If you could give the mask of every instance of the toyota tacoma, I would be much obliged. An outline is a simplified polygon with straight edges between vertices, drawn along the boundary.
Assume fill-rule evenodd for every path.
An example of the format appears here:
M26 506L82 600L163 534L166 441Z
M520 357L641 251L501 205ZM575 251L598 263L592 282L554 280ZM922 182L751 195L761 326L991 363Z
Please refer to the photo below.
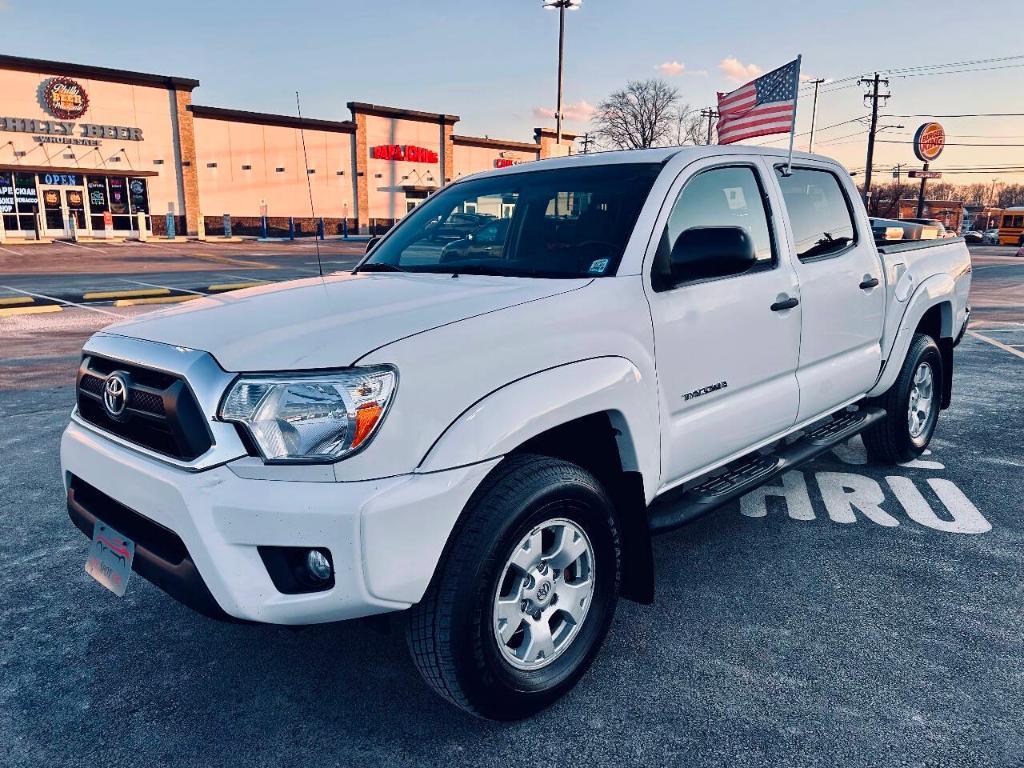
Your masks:
M620 596L645 604L654 601L651 535L680 527L859 433L874 461L903 463L923 453L950 398L954 349L967 324L971 260L962 238L877 244L850 174L829 158L762 148L711 146L603 153L542 161L474 175L441 188L371 246L354 270L199 299L106 328L86 342L77 379L77 402L60 448L70 519L90 538L100 521L135 546L131 569L202 614L227 620L300 626L401 611L412 657L427 683L448 701L484 718L511 719L533 715L575 685L601 648ZM468 216L485 216L498 225L485 247L456 247L434 235Z

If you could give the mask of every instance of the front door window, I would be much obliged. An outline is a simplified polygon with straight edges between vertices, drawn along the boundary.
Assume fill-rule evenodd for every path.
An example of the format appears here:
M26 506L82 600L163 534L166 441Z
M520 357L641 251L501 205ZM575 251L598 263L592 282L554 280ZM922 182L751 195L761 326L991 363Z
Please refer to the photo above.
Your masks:
M74 221L77 229L82 230L86 229L85 203L83 190L77 189L66 189L64 195L65 207L67 214L67 218Z
M63 234L65 229L65 221L61 196L61 190L54 188L43 188L42 195L45 227L48 233L58 233Z

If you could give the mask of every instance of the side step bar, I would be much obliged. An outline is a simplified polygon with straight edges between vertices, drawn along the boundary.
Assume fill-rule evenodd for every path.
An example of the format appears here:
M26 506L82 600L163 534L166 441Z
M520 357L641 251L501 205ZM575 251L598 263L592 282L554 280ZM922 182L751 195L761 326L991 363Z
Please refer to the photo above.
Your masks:
M862 431L887 416L885 410L877 407L863 407L856 411L841 411L828 420L804 432L796 441L782 445L772 453L755 452L730 463L699 483L678 494L670 493L652 503L648 510L649 527L652 533L662 533L676 529L741 496L782 473L809 461Z

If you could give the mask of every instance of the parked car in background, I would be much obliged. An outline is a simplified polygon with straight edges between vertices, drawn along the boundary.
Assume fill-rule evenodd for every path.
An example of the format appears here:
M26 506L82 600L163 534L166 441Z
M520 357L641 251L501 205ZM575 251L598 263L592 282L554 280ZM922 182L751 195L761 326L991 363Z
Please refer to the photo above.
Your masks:
M935 229L937 233L936 237L942 238L949 237L955 237L956 233L949 230L945 227L944 223L936 219L920 218L915 218L911 217L900 220L903 221L919 224L928 229ZM923 235L922 239L935 239Z
M965 232L963 236L966 242L970 244L979 244L983 243L984 237L984 233L976 230L970 230Z
M889 219L875 217L869 219L873 236L877 243L899 241L907 241L927 239L934 239L937 232L933 229L927 230L923 225L905 220Z
M992 228L984 231L983 236L983 243L987 245L999 245L999 232L998 228Z
M509 230L510 218L494 220L462 239L453 241L445 246L440 257L441 263L456 263L463 260L471 259L475 262L479 260L499 259L503 257L507 235Z
M455 212L443 219L430 222L424 229L425 239L435 242L445 240L456 240L461 239L478 230L488 222L494 220L493 216L484 214Z

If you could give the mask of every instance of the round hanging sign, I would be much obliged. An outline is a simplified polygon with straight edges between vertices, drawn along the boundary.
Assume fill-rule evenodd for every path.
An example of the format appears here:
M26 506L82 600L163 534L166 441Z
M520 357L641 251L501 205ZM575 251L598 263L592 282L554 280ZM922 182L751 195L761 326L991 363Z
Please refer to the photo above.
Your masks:
M945 132L940 123L931 122L920 125L915 134L913 144L915 155L923 162L931 162L938 158L945 146Z
M43 98L47 108L54 116L64 120L76 120L85 115L89 105L89 99L87 93L82 85L73 79L66 77L55 77L47 80L43 93Z

